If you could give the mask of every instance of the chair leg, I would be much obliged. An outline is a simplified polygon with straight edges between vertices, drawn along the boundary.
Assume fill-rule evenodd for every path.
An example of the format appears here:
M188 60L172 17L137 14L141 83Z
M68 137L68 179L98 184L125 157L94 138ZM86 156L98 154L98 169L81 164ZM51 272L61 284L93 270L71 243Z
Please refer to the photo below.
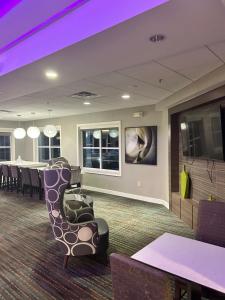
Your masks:
M69 257L69 255L65 255L64 257L64 261L63 266L64 269L67 268Z

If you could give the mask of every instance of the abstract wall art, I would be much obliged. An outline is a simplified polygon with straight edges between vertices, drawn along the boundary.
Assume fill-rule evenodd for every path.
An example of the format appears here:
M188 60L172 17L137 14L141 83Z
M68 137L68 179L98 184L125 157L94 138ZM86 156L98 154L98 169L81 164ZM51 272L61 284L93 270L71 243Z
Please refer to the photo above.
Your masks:
M131 127L125 128L125 163L138 164L157 165L157 126L145 126L141 127Z

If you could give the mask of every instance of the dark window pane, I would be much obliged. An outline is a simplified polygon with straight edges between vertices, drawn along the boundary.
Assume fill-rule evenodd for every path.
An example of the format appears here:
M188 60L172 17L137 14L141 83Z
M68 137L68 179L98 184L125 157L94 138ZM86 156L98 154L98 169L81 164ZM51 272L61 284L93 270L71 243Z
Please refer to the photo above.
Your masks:
M83 149L83 166L89 168L100 168L100 153L98 149Z
M60 131L58 131L56 136L50 139L51 145L52 146L60 146Z
M51 158L56 158L61 156L60 153L60 148L51 148Z
M10 159L10 148L0 148L0 161L9 161Z
M102 147L108 147L106 148L114 147L118 147L119 145L119 133L118 128L111 128L109 129L103 129L102 132Z
M84 130L82 131L83 139L83 147L99 147L100 145L99 140L100 142L101 131L97 129L95 130Z
M103 149L102 152L102 168L105 169L115 170L119 170L119 150L115 149Z
M39 148L39 161L42 162L48 162L50 158L49 157L49 148Z
M8 135L0 135L0 146L10 146L10 136Z
M41 146L49 146L49 138L45 136L43 132L41 132L39 137L38 140L38 145Z

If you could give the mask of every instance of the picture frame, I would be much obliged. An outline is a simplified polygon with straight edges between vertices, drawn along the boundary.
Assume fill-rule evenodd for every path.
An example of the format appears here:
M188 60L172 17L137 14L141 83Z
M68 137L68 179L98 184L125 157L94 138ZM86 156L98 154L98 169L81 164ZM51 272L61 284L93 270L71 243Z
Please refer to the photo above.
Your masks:
M157 126L142 126L138 127L125 127L125 162L131 164L153 165L157 165Z

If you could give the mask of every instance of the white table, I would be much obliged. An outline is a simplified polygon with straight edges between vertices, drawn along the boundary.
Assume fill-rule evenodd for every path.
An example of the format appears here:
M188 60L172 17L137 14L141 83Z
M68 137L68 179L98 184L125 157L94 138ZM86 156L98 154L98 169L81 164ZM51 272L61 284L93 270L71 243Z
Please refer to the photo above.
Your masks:
M13 165L20 167L36 168L43 167L47 166L47 163L38 162L28 161L24 161L24 160L20 162L19 162L15 160L16 161L1 161L0 164Z
M154 241L132 256L132 258L146 264L162 270L174 275L185 279L203 286L207 287L225 294L225 248L220 247L183 237L167 233L165 233Z

